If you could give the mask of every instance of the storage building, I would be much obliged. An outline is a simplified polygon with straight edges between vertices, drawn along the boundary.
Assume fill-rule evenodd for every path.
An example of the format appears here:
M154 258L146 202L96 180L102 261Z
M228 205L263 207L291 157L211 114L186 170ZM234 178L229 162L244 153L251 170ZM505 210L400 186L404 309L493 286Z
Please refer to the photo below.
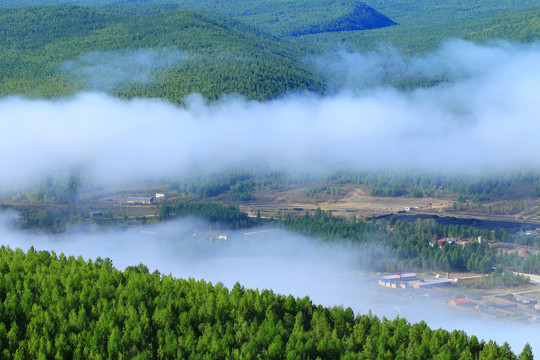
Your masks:
M415 289L424 289L437 287L450 286L452 282L448 279L444 278L439 278L441 279L428 280L424 280L417 282L413 285Z
M154 202L154 198L152 197L128 197L127 199L127 203L130 204L151 204Z

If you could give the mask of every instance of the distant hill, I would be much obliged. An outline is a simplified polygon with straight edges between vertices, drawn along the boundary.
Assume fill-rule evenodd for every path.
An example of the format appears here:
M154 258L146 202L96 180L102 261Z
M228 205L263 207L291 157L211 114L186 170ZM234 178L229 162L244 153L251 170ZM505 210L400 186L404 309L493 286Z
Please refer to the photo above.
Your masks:
M322 19L317 23L308 25L304 27L300 27L292 31L291 35L295 36L318 33L330 32L363 30L380 28L395 25L396 23L384 15L363 3L350 5L345 13L332 19L323 21Z
M121 97L162 97L179 104L187 94L200 93L210 100L216 99L225 94L240 94L252 99L262 100L272 98L284 93L303 89L318 92L324 90L324 84L302 61L304 54L299 48L225 16L177 8L150 11L127 9L131 11L107 11L93 7L63 6L0 7L0 87L0 95L17 94L41 97L66 95L83 90L104 90L96 79L98 69L104 79L110 74L116 76L119 71L132 71L134 76L146 75L135 82L127 73L115 83L108 84L106 90Z
M499 1L493 1L493 8L487 9L491 5L483 3L484 9L480 6L467 12L456 7L450 12L447 4L441 2L442 9L435 6L432 12L437 15L431 22L426 18L425 11L417 11L413 10L406 16L394 18L400 25L363 31L333 32L309 34L295 38L294 41L304 46L315 44L321 49L335 49L336 46L345 47L352 51L364 51L378 48L381 43L393 45L402 50L405 54L412 55L433 49L446 39L451 38L459 38L476 42L482 42L498 39L531 42L540 39L540 6L529 7L525 9L504 11ZM509 10L513 7L513 3L508 5ZM421 9L430 13L427 7ZM447 16L443 16L446 8Z
M409 56L436 48L446 38L461 38L478 42L499 39L534 41L540 37L540 8L535 0L512 2L501 0L479 0L473 3L456 0L411 0L405 3L400 0L366 0L367 4L356 0L240 0L234 1L208 0L3 0L0 7L0 96L15 94L38 97L50 97L67 95L86 90L101 90L123 98L142 97L160 97L179 104L187 94L200 93L212 101L226 94L240 94L250 99L263 100L275 98L289 92L306 90L319 93L327 90L325 79L305 62L306 56L340 48L356 51L376 49L382 44L392 44ZM406 89L433 85L433 83L413 80L401 88ZM68 3L77 5L54 5Z
M100 7L109 6L135 7L144 6L147 10L152 9L148 5L157 6L161 5L174 6L196 10L213 12L226 15L242 21L274 35L285 36L296 36L304 34L327 32L359 30L371 29L395 25L394 21L362 2L357 0L243 0L230 1L212 0L156 0L152 1L144 0L49 0L6 0L3 4L12 6L31 5L54 5L67 4L85 6L96 6Z
M453 0L364 0L366 4L374 8L388 16L400 24L415 25L432 25L444 23L452 23L456 24L466 21L484 19L498 14L525 10L533 8L539 5L538 0L522 0L518 1L498 0L477 0L473 1Z

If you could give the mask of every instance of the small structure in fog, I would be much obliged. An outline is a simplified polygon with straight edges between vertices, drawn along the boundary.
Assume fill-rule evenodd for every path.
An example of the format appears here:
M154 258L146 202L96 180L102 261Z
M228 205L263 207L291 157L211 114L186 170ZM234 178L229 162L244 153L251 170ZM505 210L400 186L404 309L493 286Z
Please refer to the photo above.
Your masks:
M152 197L128 197L127 199L127 203L130 204L151 204L154 202L154 198Z
M457 306L472 306L475 304L469 298L465 297L461 298L459 298L451 300L449 303L450 305Z
M408 273L406 274L402 274L390 275L382 278L378 280L379 285L392 288L408 288L411 284L407 282L416 279L416 273Z
M452 282L448 279L444 278L439 278L441 279L428 280L424 280L414 283L413 287L416 289L422 289L438 287L450 286Z
M229 240L232 238L240 237L244 235L243 233L239 232L231 232L233 233L228 233L222 234L218 236L219 239L228 240Z

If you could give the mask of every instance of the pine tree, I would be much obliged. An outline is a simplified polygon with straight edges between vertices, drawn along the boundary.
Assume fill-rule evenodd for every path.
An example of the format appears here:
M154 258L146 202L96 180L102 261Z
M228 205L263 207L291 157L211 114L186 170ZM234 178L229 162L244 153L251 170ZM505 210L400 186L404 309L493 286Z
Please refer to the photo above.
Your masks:
M519 357L519 360L533 360L533 357L532 348L529 343L526 343Z

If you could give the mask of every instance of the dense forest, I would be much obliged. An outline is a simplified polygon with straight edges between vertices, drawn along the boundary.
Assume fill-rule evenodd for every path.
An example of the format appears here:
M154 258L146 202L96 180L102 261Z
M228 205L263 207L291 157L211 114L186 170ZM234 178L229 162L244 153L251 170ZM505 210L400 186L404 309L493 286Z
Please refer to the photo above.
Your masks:
M233 2L225 2L217 0L200 1L192 0L156 0L151 2L153 6L148 6L150 2L145 0L131 1L63 1L59 0L51 1L25 1L14 2L7 1L6 5L12 6L49 5L67 5L92 6L109 11L120 13L136 12L141 13L155 12L155 6L167 9L176 9L181 8L223 14L239 20L273 35L280 36L296 36L305 34L342 31L353 31L378 28L387 26L396 25L393 21L373 8L358 0L323 0L316 2L273 0L260 0L254 1L240 0Z
M179 104L187 94L200 93L208 99L215 100L226 94L240 94L250 99L265 100L292 91L305 90L320 92L325 88L322 80L302 62L303 50L226 17L182 9L176 9L153 13L119 13L87 7L63 6L47 7L0 7L0 22L5 25L0 30L0 96L18 94L40 97L67 95L84 90L106 91L121 98L144 97L160 97Z
M451 0L436 2L408 2L406 12L401 4L391 1L369 4L351 0L341 1L326 0L306 5L305 1L242 1L231 3L216 1L171 0L154 2L95 1L57 1L53 2L35 1L3 2L0 6L0 20L4 26L0 30L0 96L19 95L51 98L91 90L104 91L121 98L158 97L180 104L187 95L200 92L207 100L216 100L227 94L239 94L249 99L262 100L274 99L284 94L300 91L323 93L327 90L328 75L306 60L337 48L359 51L379 48L382 42L394 45L408 56L419 55L436 47L445 39L455 37L481 42L496 38L531 42L537 39L540 27L540 9L535 2L483 2L474 7L468 7ZM390 82L393 86L405 90L425 86L432 86L451 79L429 79L404 77Z
M528 42L537 41L540 27L540 8L537 2L532 0L515 2L501 1L476 1L472 7L470 3L456 0L434 1L424 1L418 0L403 2L398 0L367 2L372 6L386 15L399 25L375 29L369 31L355 32L328 33L307 35L295 40L306 44L315 43L319 46L330 50L338 46L342 46L352 51L376 50L389 45L393 45L406 56L413 56L431 51L438 46L445 40L451 38L459 38L480 43L503 39L517 41ZM416 81L417 86L423 83Z
M274 293L270 290L249 290L237 283L232 289L202 281L177 279L156 272L150 273L145 265L127 267L123 272L115 269L109 259L88 260L31 249L26 252L2 247L0 253L0 346L3 359L103 358L177 359L254 359L308 359L380 359L518 359L507 343L500 345L468 335L461 331L432 330L423 322L412 324L401 318L391 320L371 315L356 314L349 308L337 307L327 308L313 304L307 297L301 299ZM532 359L531 347L527 343L519 359Z
M491 273L498 260L496 249L490 247L487 243L481 244L473 242L463 247L459 246L430 246L438 239L445 236L452 237L472 238L476 236L491 236L494 240L509 235L503 232L491 233L490 231L461 226L457 227L440 225L433 221L419 220L415 222L397 221L391 223L370 221L353 218L350 221L333 217L331 213L318 209L314 215L307 214L301 218L288 217L282 221L282 225L289 230L344 246L349 246L351 251L357 254L359 266L372 271L393 272L401 272L434 270L441 271L475 271Z
M413 222L393 219L388 220L364 220L354 217L349 220L332 216L331 212L326 212L318 209L313 216L307 213L301 218L288 216L280 222L281 226L291 231L310 236L347 247L358 255L358 264L366 269L385 272L434 271L453 271L457 272L470 271L491 273L496 266L515 271L540 274L540 252L534 252L522 258L515 252L499 251L489 244L494 242L521 243L525 241L531 246L539 248L538 239L532 238L526 241L524 235L511 235L502 230L488 230L460 225L442 225L431 219L427 220L419 219ZM469 240L464 246L454 245L437 246L436 241L442 238L457 238ZM482 244L475 240L480 236L486 240Z
M540 196L540 172L533 170L527 170L508 172L486 172L479 174L467 174L415 171L374 171L351 169L330 170L323 174L295 174L285 171L257 169L228 169L217 173L210 173L203 175L186 176L182 179L168 180L170 190L182 193L197 195L200 199L216 197L222 195L233 201L246 201L251 199L256 192L266 189L278 189L286 185L301 184L311 186L307 191L312 198L318 192L325 191L334 188L331 192L338 193L337 185L368 185L372 196L407 196L419 198L438 196L456 196L462 201L468 200L477 203L502 196L514 189L525 190L528 197L535 198Z

